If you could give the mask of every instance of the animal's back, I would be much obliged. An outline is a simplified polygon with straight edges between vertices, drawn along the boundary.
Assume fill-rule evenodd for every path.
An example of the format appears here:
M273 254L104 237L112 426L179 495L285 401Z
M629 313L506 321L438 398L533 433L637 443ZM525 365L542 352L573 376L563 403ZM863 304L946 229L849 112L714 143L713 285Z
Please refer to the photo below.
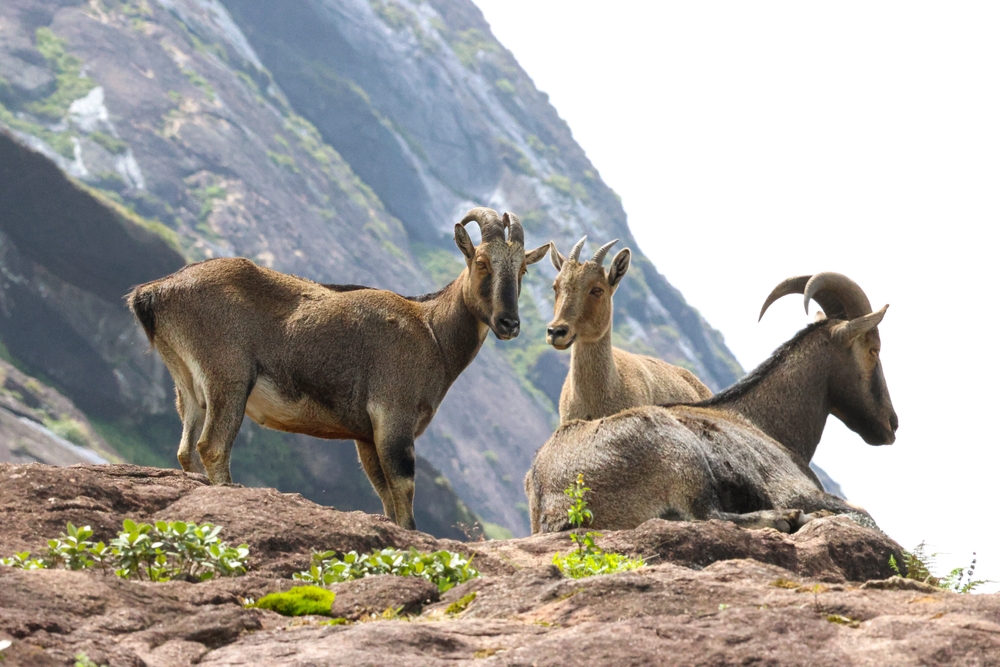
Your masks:
M700 443L691 441L672 415L662 408L637 407L594 421L574 420L561 425L537 453L526 481L533 532L557 531L568 527L566 511L570 505L563 492L582 472L586 486L592 489L587 498L595 518L590 527L597 529L614 529L635 527L647 519L660 516L668 503L671 477L688 470L693 473L701 469ZM675 446L664 449L664 443L673 441Z
M526 483L534 533L565 529L568 502L562 492L582 473L591 492L588 498L596 529L632 529L650 518L706 519L721 511L739 513L785 506L781 503L816 485L785 454L781 446L739 415L695 406L641 406L592 422L575 421L562 425L537 453ZM788 490L789 498L760 491L770 486ZM764 484L781 478L784 484Z
M642 402L636 402L631 406L694 402L712 397L712 392L692 372L682 367L670 364L662 359L644 355L634 354L614 347L615 364L619 367L622 377L633 384L631 391L637 401L641 398Z
M129 302L151 302L156 334L150 338L173 373L192 378L195 393L200 396L203 371L226 383L229 371L235 378L252 377L254 386L247 405L247 414L255 421L274 428L329 438L372 438L368 407L371 395L391 396L403 403L422 404L420 393L443 383L434 372L436 347L421 316L421 305L388 291L354 286L338 289L261 267L243 258L222 258L190 265L172 275L136 288ZM401 359L397 351L404 349L421 351ZM437 405L427 401L420 409L431 414Z

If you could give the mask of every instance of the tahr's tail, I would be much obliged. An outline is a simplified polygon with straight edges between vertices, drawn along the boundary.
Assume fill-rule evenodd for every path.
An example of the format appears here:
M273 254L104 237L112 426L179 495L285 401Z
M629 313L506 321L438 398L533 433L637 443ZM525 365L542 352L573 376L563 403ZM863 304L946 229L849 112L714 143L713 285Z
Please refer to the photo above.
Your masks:
M151 345L155 342L156 323L155 304L157 290L155 284L146 284L135 287L126 297L128 306L142 326Z

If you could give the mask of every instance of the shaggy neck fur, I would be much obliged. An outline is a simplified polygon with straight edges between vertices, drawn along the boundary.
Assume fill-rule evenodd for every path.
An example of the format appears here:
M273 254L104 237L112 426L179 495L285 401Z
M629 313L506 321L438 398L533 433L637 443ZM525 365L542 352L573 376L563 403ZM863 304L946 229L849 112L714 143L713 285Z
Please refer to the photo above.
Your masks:
M799 456L806 464L812 459L831 410L828 386L832 321L822 321L808 326L774 352L771 357L742 380L710 399L697 404L733 411L747 418L760 429Z
M436 340L445 364L449 386L473 360L481 347L489 331L489 327L480 321L466 303L463 288L466 272L439 292L418 301L425 309L425 318Z

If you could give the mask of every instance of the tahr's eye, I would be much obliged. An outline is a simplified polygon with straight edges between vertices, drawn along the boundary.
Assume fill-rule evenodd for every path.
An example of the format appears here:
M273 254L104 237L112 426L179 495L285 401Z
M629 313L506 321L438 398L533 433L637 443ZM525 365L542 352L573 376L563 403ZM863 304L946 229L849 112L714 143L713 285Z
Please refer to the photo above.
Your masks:
M477 260L476 265L478 269L482 270L486 270L487 267L485 262Z
M880 350L878 349L871 349L870 351L873 356L878 357L880 352Z
M598 287L594 287L590 292L590 294L596 297L597 297L601 296L604 292L603 288Z

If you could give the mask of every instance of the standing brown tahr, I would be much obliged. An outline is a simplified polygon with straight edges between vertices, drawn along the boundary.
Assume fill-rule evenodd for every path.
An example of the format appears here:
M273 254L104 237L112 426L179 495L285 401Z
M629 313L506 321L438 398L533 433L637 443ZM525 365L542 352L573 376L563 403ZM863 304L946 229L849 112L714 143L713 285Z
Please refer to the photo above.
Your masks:
M547 342L560 351L572 346L570 369L562 389L559 404L560 424L576 419L591 420L611 415L631 407L666 403L699 401L711 397L711 391L690 371L653 357L631 353L612 346L613 295L630 266L630 249L622 249L612 260L610 268L606 273L602 263L608 251L618 240L612 241L599 248L591 260L580 262L580 255L586 236L572 248L568 259L557 251L554 242L550 242L551 261L559 272L553 285L555 292L555 315L547 330Z
M523 230L516 216L481 207L471 210L455 228L455 240L468 265L458 278L438 293L409 299L388 291L353 285L324 285L257 266L245 258L222 258L191 265L168 277L136 287L126 299L174 379L183 432L177 457L184 471L204 471L212 483L230 483L230 451L245 414L266 427L324 438L355 440L362 465L382 501L385 514L404 528L415 528L412 507L414 488L414 441L427 427L451 384L475 357L490 329L503 341L519 333L518 296L527 265L544 258L548 243L525 254ZM476 247L463 226L475 220L480 226L483 241Z

